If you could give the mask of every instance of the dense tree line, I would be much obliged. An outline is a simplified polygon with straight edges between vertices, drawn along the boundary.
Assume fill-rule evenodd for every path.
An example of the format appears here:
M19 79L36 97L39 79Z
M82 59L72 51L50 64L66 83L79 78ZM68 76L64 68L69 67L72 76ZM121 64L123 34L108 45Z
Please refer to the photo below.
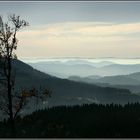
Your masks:
M127 137L125 138L132 137L130 138L140 137L140 104L138 103L133 103L131 104L129 103L125 105L124 106L116 104L108 104L104 105L100 104L89 104L91 105L86 104L79 106L80 105L72 106L64 106L49 108L43 110L39 110L30 115L26 116L22 118L17 118L16 123L17 133L17 137L47 137L60 138L64 137L68 138L72 137L77 138L83 138L81 137L88 138L90 137L95 138L108 138ZM8 121L4 120L4 121L0 123L0 136L3 137L10 137L9 130L9 125Z

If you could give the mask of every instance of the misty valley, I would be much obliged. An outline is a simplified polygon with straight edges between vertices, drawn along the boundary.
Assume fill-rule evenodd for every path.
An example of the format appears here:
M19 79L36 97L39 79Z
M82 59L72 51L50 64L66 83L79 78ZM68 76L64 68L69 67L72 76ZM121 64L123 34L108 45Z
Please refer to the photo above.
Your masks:
M77 59L70 58L64 59L45 59L39 60L35 59L29 60L23 60L24 62L17 60L12 60L12 65L14 70L16 70L15 88L17 92L22 89L26 89L35 88L39 90L41 88L46 88L51 90L52 94L50 98L44 98L43 100L39 100L38 104L36 104L36 100L33 96L25 107L20 113L19 118L16 120L18 129L17 134L18 137L139 137L139 133L137 133L137 128L139 131L140 121L139 123L140 105L140 84L140 74L139 70L140 64L128 64L132 61L136 62L133 58L133 60L128 59L126 64L118 64L112 61L114 60L120 62L115 58L108 60L97 60L100 62L93 62L98 59ZM33 133L37 131L32 128L30 128L31 133L26 127L32 127L32 124L36 125L37 128L40 128L41 132L40 131L34 135ZM6 134L0 134L4 137L8 137L8 130ZM100 72L95 73L96 69L100 69ZM1 118L2 120L6 117L2 114ZM43 122L47 124L43 128L42 126ZM24 130L22 127L25 122L25 126ZM4 130L9 126L5 125ZM131 128L126 130L126 126ZM37 122L33 124L33 120ZM110 71L110 74L105 72ZM50 73L53 71L54 75ZM22 128L25 132L22 132ZM1 125L4 126L3 122ZM135 129L135 125L137 126Z
M58 1L21 1L1 1L0 4L0 138L140 138L140 15L140 2L135 1L131 2L99 1Z
M40 71L62 79L67 79L73 81L91 84L96 85L103 87L114 87L124 89L128 89L133 93L139 94L140 90L139 91L140 79L140 59L136 58L131 59L131 58L126 59L116 58L67 58L63 58L55 59L57 58L51 59L24 59L23 60L34 68Z

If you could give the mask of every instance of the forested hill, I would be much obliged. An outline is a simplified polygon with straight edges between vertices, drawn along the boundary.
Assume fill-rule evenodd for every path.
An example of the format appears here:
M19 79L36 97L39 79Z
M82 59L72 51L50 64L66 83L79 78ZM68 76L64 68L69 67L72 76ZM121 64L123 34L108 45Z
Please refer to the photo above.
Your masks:
M140 137L140 104L136 103L134 104L127 104L124 106L112 104L103 105L101 104L94 104L78 106L66 106L54 107L49 109L41 110L35 112L31 115L26 116L22 119L18 118L16 121L16 127L17 137L22 137L22 138L26 137L37 138L48 138L46 137L53 138L108 138L133 138ZM0 123L0 136L3 137L8 137L9 131L9 127L8 125L5 121L4 123Z
M40 86L43 88L47 88L52 91L52 98L48 99L47 98L48 103L50 106L59 105L65 105L65 104L69 105L87 103L95 103L93 102L100 103L120 103L122 104L130 102L140 102L140 96L131 93L129 90L125 89L121 89L106 87L102 87L88 84L84 83L80 83L72 81L51 76L41 72L34 69L30 66L18 60L14 60L13 63L13 69L15 70L16 74L16 89L33 88L31 87L39 88Z

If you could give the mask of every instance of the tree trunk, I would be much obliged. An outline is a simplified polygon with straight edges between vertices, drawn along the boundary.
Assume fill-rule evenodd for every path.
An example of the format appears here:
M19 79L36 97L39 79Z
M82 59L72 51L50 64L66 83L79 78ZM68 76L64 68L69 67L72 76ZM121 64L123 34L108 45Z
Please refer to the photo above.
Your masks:
M9 56L7 60L8 61L7 70L8 70L7 75L7 85L8 93L8 97L9 107L8 105L9 109L9 114L10 118L11 128L12 137L15 137L15 122L13 116L13 114L12 105L13 107L12 102L12 92L11 77L11 69L12 71L11 64L11 59Z

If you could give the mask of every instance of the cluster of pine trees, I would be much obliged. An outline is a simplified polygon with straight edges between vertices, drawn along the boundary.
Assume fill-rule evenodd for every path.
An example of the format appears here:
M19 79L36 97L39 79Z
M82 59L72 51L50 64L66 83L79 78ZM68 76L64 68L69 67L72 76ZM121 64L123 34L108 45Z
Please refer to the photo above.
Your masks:
M74 106L63 106L50 108L42 110L39 110L30 115L26 116L22 118L18 117L16 120L16 136L19 137L44 138L42 137L57 138L93 138L133 138L140 137L140 103L136 103L130 104L129 103L125 105L124 106L115 104L108 104L104 105L100 104L89 104L91 105L86 104L79 106L80 105ZM0 123L0 136L3 137L10 137L9 125L8 121L4 121Z

